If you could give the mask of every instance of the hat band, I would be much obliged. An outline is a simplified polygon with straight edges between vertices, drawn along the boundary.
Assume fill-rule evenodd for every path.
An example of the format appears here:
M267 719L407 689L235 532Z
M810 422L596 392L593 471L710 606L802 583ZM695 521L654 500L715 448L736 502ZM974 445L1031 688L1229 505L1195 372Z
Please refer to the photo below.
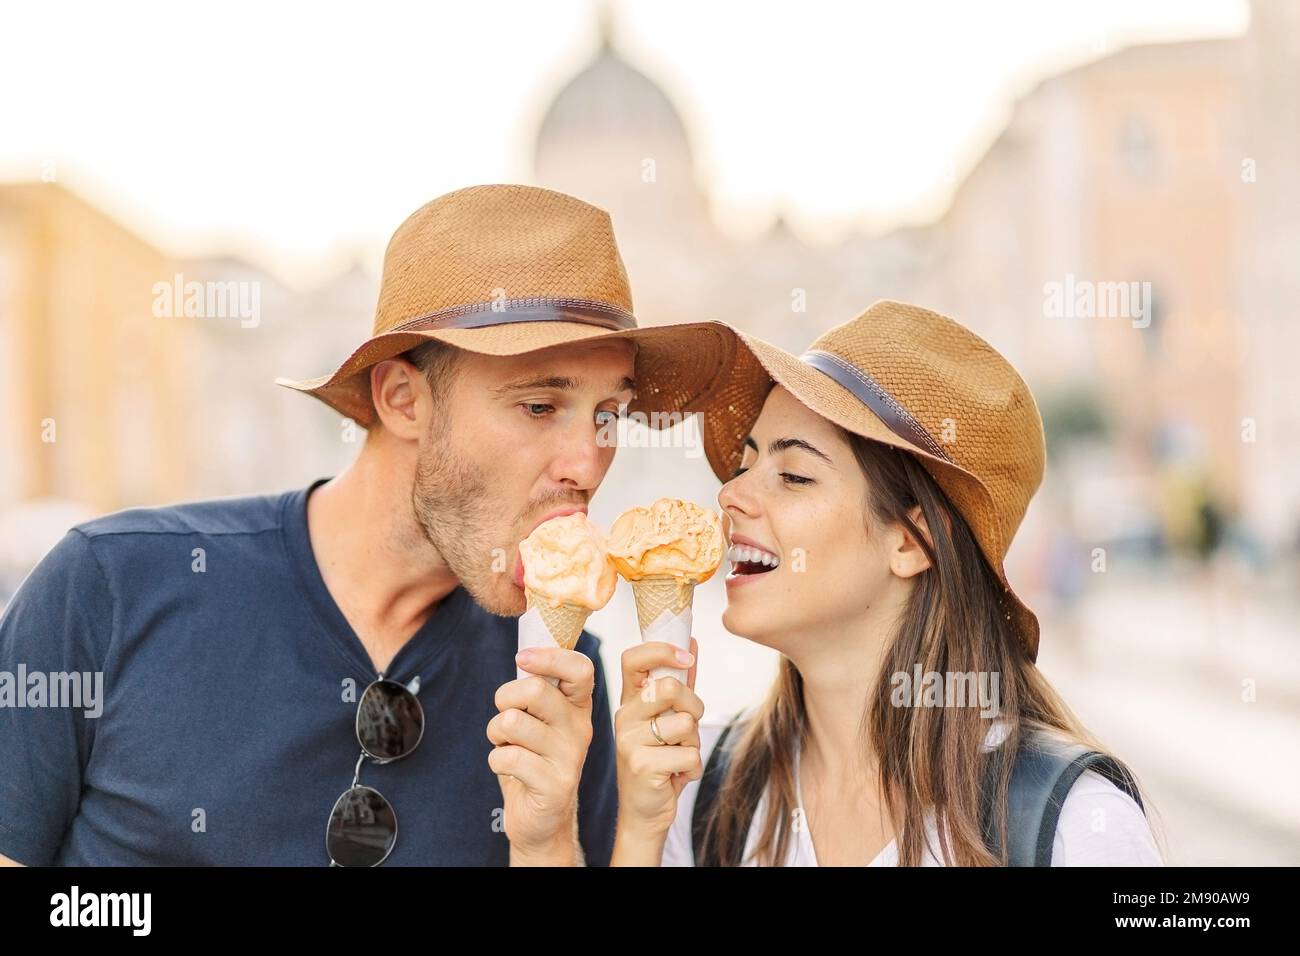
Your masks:
M917 420L887 391L860 369L837 355L821 350L810 350L799 356L801 361L829 377L851 393L882 421L900 438L951 463L952 459Z
M624 310L596 300L538 297L519 299L495 300L453 307L403 322L381 332L411 331L462 328L478 328L522 322L561 321L592 325L613 330L629 330L638 328L635 317Z

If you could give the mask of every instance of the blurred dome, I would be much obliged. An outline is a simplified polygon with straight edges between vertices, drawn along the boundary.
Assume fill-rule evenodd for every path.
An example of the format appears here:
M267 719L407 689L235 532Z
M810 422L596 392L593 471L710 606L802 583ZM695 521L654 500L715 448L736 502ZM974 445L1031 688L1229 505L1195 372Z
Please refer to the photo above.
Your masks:
M591 137L618 139L653 137L661 141L675 141L683 150L690 151L685 129L678 113L661 89L646 75L632 67L613 50L606 35L601 48L590 64L570 80L558 93L546 113L538 134L536 146L539 162L549 147Z
M704 203L697 187L688 134L678 110L656 82L629 64L614 47L612 14L608 6L599 10L599 46L591 60L560 88L543 115L534 144L534 174L538 184L581 197L608 210L619 221L635 224L637 229L686 228L684 221L699 222Z

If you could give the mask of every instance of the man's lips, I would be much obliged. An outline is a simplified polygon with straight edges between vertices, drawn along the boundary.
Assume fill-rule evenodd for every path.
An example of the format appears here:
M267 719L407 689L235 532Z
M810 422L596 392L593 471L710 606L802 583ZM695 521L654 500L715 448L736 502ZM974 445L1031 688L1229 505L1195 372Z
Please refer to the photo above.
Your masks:
M588 508L585 504L580 506L570 506L549 512L538 519L523 537L527 537L539 526L552 518L561 517L577 513L588 514ZM514 565L513 578L515 585L522 589L524 585L524 568L522 556L517 547Z

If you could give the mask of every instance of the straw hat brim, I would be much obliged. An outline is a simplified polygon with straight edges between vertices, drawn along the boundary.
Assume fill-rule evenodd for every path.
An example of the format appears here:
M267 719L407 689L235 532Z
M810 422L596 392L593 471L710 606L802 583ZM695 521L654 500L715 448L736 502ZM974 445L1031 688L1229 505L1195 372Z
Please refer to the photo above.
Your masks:
M629 339L637 345L635 372L637 398L629 404L629 412L690 413L703 406L726 377L725 372L733 362L737 347L734 330L720 322L680 323L613 331L584 323L559 321L509 323L481 328L453 328L380 333L364 343L331 374L305 380L277 377L278 385L312 395L365 428L373 426L376 416L371 400L368 370L375 364L434 340L483 355L514 356L572 343L612 339ZM652 428L669 421L650 416Z
M1003 541L995 519L993 498L989 490L977 476L897 435L887 424L848 389L788 352L761 339L737 331L738 351L728 394L707 413L706 454L716 476L723 482L730 480L743 456L743 441L757 419L769 390L778 383L809 409L847 431L914 454L971 527L985 557L1003 587L1006 614L1023 641L1031 662L1036 660L1039 641L1039 623L1036 615L1009 585L1001 557L1009 543Z

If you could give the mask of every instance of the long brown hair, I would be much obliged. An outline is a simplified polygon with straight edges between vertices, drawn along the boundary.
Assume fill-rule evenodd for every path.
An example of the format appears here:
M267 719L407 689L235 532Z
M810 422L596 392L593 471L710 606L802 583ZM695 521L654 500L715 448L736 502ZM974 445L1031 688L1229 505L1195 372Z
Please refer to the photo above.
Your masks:
M858 740L875 758L880 800L896 830L899 866L920 865L926 845L925 813L934 810L940 845L929 850L947 865L993 866L1006 864L1006 851L996 857L984 844L981 813L982 780L989 755L981 750L990 724L977 708L897 706L890 701L891 677L921 667L921 672L999 674L999 710L1009 726L1003 745L1011 754L1029 729L1053 731L1091 749L1110 754L1083 726L1028 657L1000 602L1003 589L966 523L914 455L842 430L867 478L866 532L896 522L905 527L926 551L932 566L921 574L884 654L872 699L864 701ZM754 862L776 866L785 860L796 821L795 751L808 742L802 675L788 658L782 657L776 682L740 736L705 833L705 856L723 860L739 859L747 837L747 824L766 789L770 806L753 854ZM992 809L1001 833L1007 833L1007 789L1013 764L1004 759L997 774ZM908 516L919 505L930 536L929 540Z

